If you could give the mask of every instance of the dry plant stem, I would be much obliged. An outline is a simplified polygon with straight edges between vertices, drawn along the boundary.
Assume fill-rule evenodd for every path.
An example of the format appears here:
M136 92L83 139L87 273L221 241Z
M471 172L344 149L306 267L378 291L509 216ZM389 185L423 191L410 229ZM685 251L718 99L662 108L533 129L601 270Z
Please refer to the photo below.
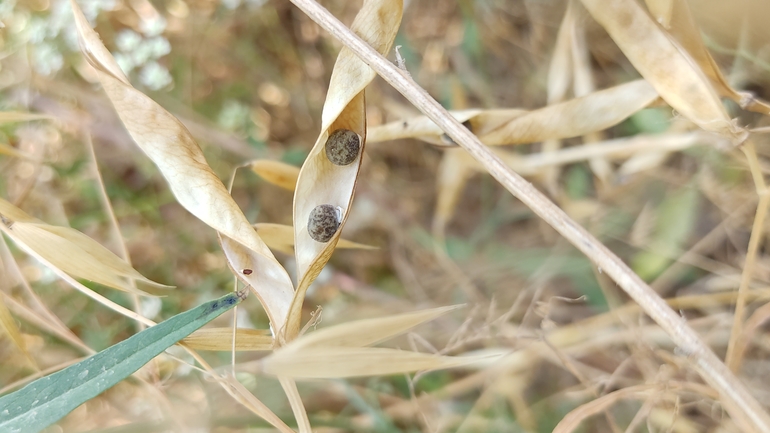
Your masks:
M393 64L375 51L314 0L291 0L307 15L351 50L444 131L487 169L491 175L574 245L614 280L664 329L706 381L720 393L721 400L734 420L745 429L766 432L770 431L770 417L743 385L688 325L685 320L678 315L645 283L621 260L522 177L513 172L469 131L458 122L423 89Z
M770 195L765 184L753 142L749 141L741 148L746 156L755 184L756 189L760 199L756 211L739 288L736 303L733 323L725 360L726 366L736 373L740 365L743 351L738 350L739 342L742 333L744 322L746 299L748 290L755 267L758 249L763 238L763 230L770 201Z
M110 222L120 248L119 257L123 259L128 265L133 267L128 250L125 243L115 214L108 195L106 191L99 167L91 137L89 133L84 133L84 139L93 165L93 169L97 184L99 188L100 198L105 211L110 218ZM134 310L139 314L141 310L141 305L139 297L137 293L131 293L129 296L132 302ZM145 329L145 325L140 322L134 322L138 333ZM136 283L134 279L129 279L129 284L135 289L137 289Z

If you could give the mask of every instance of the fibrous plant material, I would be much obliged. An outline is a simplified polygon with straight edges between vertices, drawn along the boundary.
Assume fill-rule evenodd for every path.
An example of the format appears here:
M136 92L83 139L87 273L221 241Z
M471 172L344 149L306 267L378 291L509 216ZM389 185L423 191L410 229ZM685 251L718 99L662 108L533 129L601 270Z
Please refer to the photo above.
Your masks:
M334 165L345 166L352 164L358 157L361 149L361 139L355 132L345 129L339 129L330 134L325 145L326 156Z
M341 215L341 210L337 207L328 204L324 204L316 207L312 210L308 218L307 229L308 233L315 241L323 243L328 242L332 238L339 228Z
M291 1L363 59L389 83L482 164L498 181L586 255L608 275L612 277L672 338L705 380L720 392L722 401L733 418L748 430L770 431L770 418L759 403L694 331L683 318L669 308L662 299L617 256L523 178L511 170L458 121L401 70L372 49L313 0L293 0ZM713 90L681 92L690 89L684 83L687 73L682 74L677 67L682 60L676 53L669 57L658 57L652 61L666 64L654 66L650 79L663 80L665 71L678 76L673 85L659 85L657 89L674 108L693 108L685 116L707 130L723 133L738 142L744 134L732 125L723 107L714 106L712 110L699 110L694 102L701 100L711 102L710 95L714 94ZM597 11L605 15L623 11L623 7L616 4L609 7L586 0L582 1L593 15ZM642 33L624 39L624 52L637 41L646 40ZM628 12L638 6L627 6L622 19L616 19L617 23L629 23ZM641 44L634 48L638 54L656 49ZM622 26L614 26L622 31ZM614 37L613 31L607 31Z

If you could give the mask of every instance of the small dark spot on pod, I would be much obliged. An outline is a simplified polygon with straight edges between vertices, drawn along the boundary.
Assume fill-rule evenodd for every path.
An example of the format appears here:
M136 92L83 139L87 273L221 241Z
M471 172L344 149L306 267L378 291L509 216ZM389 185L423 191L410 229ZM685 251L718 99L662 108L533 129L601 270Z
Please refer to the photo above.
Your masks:
M244 275L248 275L252 274L253 270L251 269L243 269L242 272Z
M457 143L450 137L445 133L441 135L441 137L443 141L450 145L457 145ZM470 119L463 122L462 121L462 125L466 127L469 131L473 132L472 123L471 125Z
M307 229L311 238L318 242L324 243L329 241L337 231L339 227L341 218L341 212L338 207L328 204L322 204L314 208L309 215Z
M330 134L326 142L325 147L327 157L333 164L341 166L351 165L358 157L361 147L360 137L354 131L343 129L339 129Z

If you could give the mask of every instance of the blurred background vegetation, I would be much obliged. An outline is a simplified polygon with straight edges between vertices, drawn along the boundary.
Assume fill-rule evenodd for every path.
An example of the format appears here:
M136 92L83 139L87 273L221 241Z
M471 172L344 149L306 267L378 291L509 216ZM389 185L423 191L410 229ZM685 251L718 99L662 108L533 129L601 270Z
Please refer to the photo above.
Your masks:
M430 229L438 190L436 175L444 150L412 139L368 145L345 238L379 247L376 251L338 250L304 303L309 312L322 305L323 325L441 305L469 303L465 309L417 330L421 338L401 339L394 344L465 351L486 348L523 349L549 331L607 312L609 305L622 305L627 298L577 251L486 174L472 177L447 228L444 255ZM0 125L0 141L27 156L23 159L0 148L0 195L47 223L72 226L117 252L119 245L101 199L86 140L92 138L100 171L135 268L150 279L177 287L160 298L142 299L142 314L158 321L233 289L232 279L214 233L177 204L157 170L132 142L78 50L72 14L67 0L1 0L0 17L0 110L45 113L54 119ZM339 44L286 0L84 0L78 2L135 86L180 118L197 139L213 169L227 182L236 167L258 157L301 165L319 132L321 111ZM626 261L664 297L701 296L738 288L757 197L745 160L738 150L695 147L634 168L617 169L605 183L598 180L587 162L564 165L550 196ZM393 377L302 383L300 388L316 431L550 431L568 411L606 391L642 382L666 369L666 380L698 380L695 374L643 338L625 334L612 343L598 341L614 324L601 329L574 327L575 333L596 332L580 351L533 354L525 368L480 379L465 370L429 373L418 378ZM563 0L408 0L397 41L412 77L447 108L538 108L546 104L546 80L557 33L567 4ZM255 432L267 425L184 364L163 357L154 373L155 393L128 380L76 410L51 431L154 432L184 424L188 431ZM23 316L13 302L32 303L21 287L26 280L46 307L90 347L98 351L135 333L135 324L78 294L8 242L1 252L0 287L22 330L28 349L42 370L85 355ZM694 2L692 8L710 50L735 87L770 98L770 4L759 0L727 2ZM725 427L719 406L704 395L685 394L679 402L655 406L637 431L712 431ZM233 195L251 221L291 224L292 194L267 183L246 169L236 171ZM585 16L586 33L596 88L602 89L639 76L602 28ZM681 310L707 334L717 354L724 354L732 307L729 301L705 301ZM419 115L401 95L377 78L366 91L369 126ZM670 132L676 114L668 107L647 108L604 134L606 138ZM767 402L769 336L761 334L740 372L760 398ZM6 339L0 338L0 388L35 373L24 356ZM291 423L291 413L277 383L261 376L241 374L244 384ZM626 426L646 401L625 401L586 423L584 431L610 431L612 425ZM253 298L238 311L241 326L267 328L267 318ZM760 251L751 288L764 289L770 281L770 256ZM348 25L361 3L332 0L323 5ZM741 123L760 127L766 118L728 106ZM126 295L84 282L116 302L131 305ZM230 353L203 353L215 365L228 364ZM650 321L633 312L622 319L642 327ZM538 143L513 148L524 155L541 151ZM755 140L760 157L768 157L766 136ZM586 384L601 379L611 385L598 391ZM238 353L237 362L255 359L260 354ZM291 271L293 258L279 253L278 258ZM529 178L544 191L543 175ZM428 399L409 401L424 393L432 393Z

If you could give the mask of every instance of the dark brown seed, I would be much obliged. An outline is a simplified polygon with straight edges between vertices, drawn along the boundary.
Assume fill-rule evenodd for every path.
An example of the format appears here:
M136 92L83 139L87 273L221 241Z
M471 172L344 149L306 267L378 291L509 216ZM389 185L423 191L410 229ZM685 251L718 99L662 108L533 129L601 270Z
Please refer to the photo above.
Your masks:
M340 213L337 207L327 204L322 204L314 208L309 215L308 224L308 232L311 238L318 242L324 243L329 241L338 230L340 223Z
M326 142L325 147L327 157L333 164L341 166L350 165L358 158L361 146L360 139L357 133L350 130L343 129L339 129L330 134Z
M253 270L251 269L243 269L242 272L244 275L249 275L253 273Z

